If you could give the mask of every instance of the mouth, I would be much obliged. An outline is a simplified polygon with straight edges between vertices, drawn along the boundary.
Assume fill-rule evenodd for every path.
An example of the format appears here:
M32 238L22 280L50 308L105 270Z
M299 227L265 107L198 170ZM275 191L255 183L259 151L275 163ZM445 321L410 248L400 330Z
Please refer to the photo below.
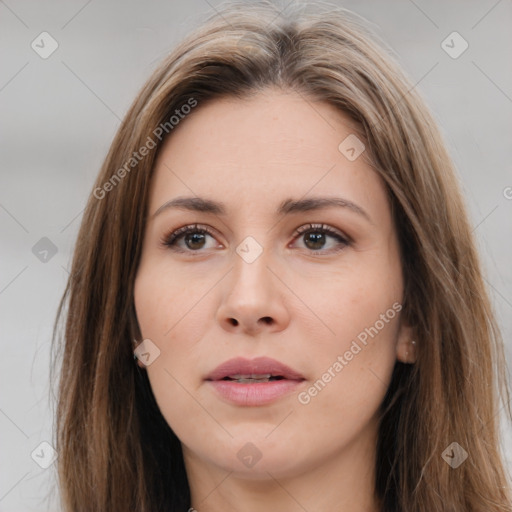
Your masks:
M251 360L239 357L229 360L223 363L213 370L205 379L209 381L218 381L220 380L250 382L266 382L278 380L304 380L304 378L299 372L280 362L274 359L266 357L259 357Z
M248 375L242 375L238 374L238 375L227 376L220 380L225 381L233 381L239 383L261 383L268 382L285 379L285 377L280 375L273 375L269 374L263 375L258 375L254 374Z
M295 390L306 379L298 372L276 360L264 357L253 359L236 358L227 361L216 368L205 379L222 399L232 404L243 406L252 406L263 405L271 403Z

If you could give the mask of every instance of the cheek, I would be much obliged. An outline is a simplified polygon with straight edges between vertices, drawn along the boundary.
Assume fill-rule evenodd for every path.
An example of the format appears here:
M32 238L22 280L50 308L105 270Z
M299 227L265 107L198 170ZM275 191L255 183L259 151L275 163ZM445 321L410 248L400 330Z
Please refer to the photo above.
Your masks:
M136 277L134 289L134 299L137 318L143 339L148 338L153 341L160 351L159 355L146 369L154 397L163 416L180 439L185 438L190 430L190 418L194 418L194 426L212 431L215 426L208 423L208 417L194 399L192 401L190 392L194 392L193 387L188 380L192 372L190 360L189 345L185 340L195 339L187 313L192 307L189 287L182 284L178 275L174 273L171 279L166 272L156 266L141 267Z
M316 370L313 375L309 387L297 397L296 409L305 429L313 431L319 440L318 444L328 450L329 442L347 444L365 429L376 417L389 386L396 358L395 353L395 345L398 328L399 313L388 303L388 308L380 309L373 306L372 313L377 310L379 315L389 311L387 324L377 316L370 326L368 318L362 308L351 310L353 316L339 321L337 325L341 333L329 349L316 357ZM356 333L351 336L343 332ZM356 322L361 327L355 328Z
M387 338L393 318L398 315L397 308L393 308L393 304L402 302L402 289L399 266L396 262L391 264L378 261L364 263L362 256L360 264L332 272L325 276L317 276L316 280L305 278L301 281L296 280L294 290L301 297L305 298L305 302L316 315L314 319L317 323L315 331L323 333L319 337L325 345L330 345L339 350L343 348L359 335L364 338L366 332L377 323L377 329L387 331L380 339ZM394 335L397 328L392 328ZM383 325L382 315L385 316Z
M322 292L310 297L313 308L317 307L321 320L329 329L322 327L324 335L318 337L314 345L315 359L313 375L318 385L304 397L304 401L315 401L318 407L334 405L333 414L338 406L341 413L348 408L352 411L370 410L378 406L385 393L390 381L396 358L396 350L402 295L402 285L398 261L385 258L376 258L374 262L351 272L336 273L328 282L323 283Z
M141 331L142 336L156 341L164 338L166 333L172 328L179 318L183 318L187 311L184 299L187 295L187 289L180 280L179 275L175 273L171 276L164 269L160 269L157 265L148 265L140 267L134 285L134 300L137 318Z

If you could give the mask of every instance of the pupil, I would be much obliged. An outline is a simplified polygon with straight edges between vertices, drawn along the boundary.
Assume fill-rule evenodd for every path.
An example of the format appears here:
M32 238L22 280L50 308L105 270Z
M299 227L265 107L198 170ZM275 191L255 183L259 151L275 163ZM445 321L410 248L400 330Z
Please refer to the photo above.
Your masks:
M187 244L191 249L196 248L200 248L201 246L201 242L204 242L204 234L200 233L193 233L188 235L187 236ZM195 242L196 243L200 244L199 245L198 247L194 247ZM189 243L192 239L192 248Z
M308 233L306 236L306 244L311 250L311 248L315 248L317 249L322 247L325 242L324 240L325 234L321 233ZM309 247L308 242L308 241L312 241L314 245L313 247Z

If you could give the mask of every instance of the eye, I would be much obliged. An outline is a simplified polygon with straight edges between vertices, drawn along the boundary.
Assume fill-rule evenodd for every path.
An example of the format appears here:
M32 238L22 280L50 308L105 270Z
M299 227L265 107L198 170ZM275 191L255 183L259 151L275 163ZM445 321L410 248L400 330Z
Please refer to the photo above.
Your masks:
M350 240L339 232L329 226L322 224L311 224L300 227L294 233L295 240L301 238L303 239L307 249L313 253L322 254L326 253L338 252L351 244ZM336 243L331 243L331 248L324 249L328 238L334 239Z
M212 231L205 226L196 225L185 226L165 236L161 241L163 245L179 252L198 252L198 250L205 248L205 241L208 236L212 238L214 237ZM185 244L185 246L178 244L182 239Z
M324 224L308 224L297 229L293 235L295 240L302 237L306 247L304 247L312 253L320 254L337 252L350 245L352 241L336 230ZM200 252L201 249L215 248L216 246L207 247L206 241L207 237L214 238L214 234L208 227L196 224L182 227L176 230L163 237L161 241L162 245L178 252ZM324 249L329 238L333 239L335 242L331 244L331 248Z

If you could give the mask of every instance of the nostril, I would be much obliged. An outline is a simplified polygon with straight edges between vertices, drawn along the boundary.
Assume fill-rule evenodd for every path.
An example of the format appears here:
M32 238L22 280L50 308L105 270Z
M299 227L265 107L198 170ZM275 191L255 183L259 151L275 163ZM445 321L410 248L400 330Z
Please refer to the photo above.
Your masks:
M259 320L261 321L268 325L270 325L274 322L273 321L272 317L271 317L265 316L267 317L263 317ZM237 320L234 318L229 318L228 320L232 326L238 326L239 324L238 320Z

